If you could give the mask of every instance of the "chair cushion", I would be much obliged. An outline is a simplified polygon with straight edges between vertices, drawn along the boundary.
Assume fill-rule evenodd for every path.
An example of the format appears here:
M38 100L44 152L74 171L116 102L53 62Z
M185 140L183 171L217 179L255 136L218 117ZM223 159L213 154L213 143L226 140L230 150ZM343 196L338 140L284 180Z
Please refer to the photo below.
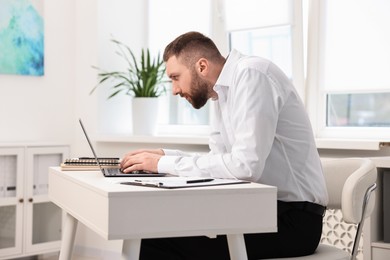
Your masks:
M349 253L341 249L335 248L337 247L321 244L320 244L314 254L306 256L299 257L283 258L274 258L271 260L349 260L351 256L350 255Z

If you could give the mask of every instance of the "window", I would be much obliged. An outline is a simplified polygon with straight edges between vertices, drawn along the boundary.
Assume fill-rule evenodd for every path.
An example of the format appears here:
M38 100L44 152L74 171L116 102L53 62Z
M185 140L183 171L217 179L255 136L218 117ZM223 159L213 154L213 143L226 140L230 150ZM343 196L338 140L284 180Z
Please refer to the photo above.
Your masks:
M308 108L312 111L311 118L319 137L347 137L384 138L389 137L390 117L390 79L388 75L390 68L390 18L388 14L390 9L390 2L386 0L345 0L341 1L330 0L326 1L310 1L311 20L309 22L309 37L318 39L309 42L309 67L316 68L308 71L309 87L313 94L309 97L313 100Z
M170 43L175 38L181 34L190 31L198 31L206 35L210 36L211 20L211 0L186 1L178 0L149 0L148 16L149 18L149 33L148 44L152 52L162 54L166 45ZM171 84L167 84L167 92L165 96L160 99L161 111L170 111L167 113L161 113L159 120L159 132L180 132L180 128L184 128L186 133L190 133L191 129L196 133L207 133L209 121L209 104L199 110L195 110L189 103L178 96L172 96ZM195 127L196 126L205 126L203 127ZM189 124L193 127L188 127Z
M385 93L359 93L337 94L327 94L327 107L326 126L331 127L390 127L390 93Z
M246 30L230 32L230 46L235 49L236 49L245 54L259 56L271 60L283 70L290 79L292 78L292 61L291 30L291 26L277 26L269 28L252 29Z
M149 0L149 40L149 47L156 52L162 52L167 44L180 34L193 30L199 31L212 38L220 49L223 55L228 55L228 51L224 52L229 40L231 48L235 48L244 53L256 55L270 59L280 66L293 81L302 97L304 93L303 80L303 61L301 0L244 0L240 1L230 0L210 0L192 1L170 0L163 1L155 0ZM170 132L193 131L198 134L201 128L204 134L208 132L209 114L209 106L204 107L200 110L195 110L187 101L172 95L169 85L167 95L161 99L161 111L170 111L160 118L159 133Z
M298 0L261 0L244 0L240 1L226 0L226 23L229 34L229 39L230 47L236 49L245 54L258 56L269 59L279 66L292 81L303 99L304 96L303 75L303 47L302 24L302 2Z
M140 30L147 45L154 54L161 54L168 43L182 33L193 30L199 31L212 38L226 57L229 48L234 48L246 54L251 54L268 58L278 65L290 77L306 105L317 137L390 137L389 125L390 119L388 104L390 104L390 78L387 74L390 70L390 19L388 12L390 8L390 0L325 0L321 1L299 0L205 0L193 1L171 0L149 0L145 2L139 0L133 9L142 4L147 3L146 11L139 15L147 20L147 27ZM167 93L161 100L160 111L169 111L160 115L159 133L208 133L208 125L210 118L208 106L196 111L187 101L172 95L168 83ZM113 113L106 107L101 112L111 118Z

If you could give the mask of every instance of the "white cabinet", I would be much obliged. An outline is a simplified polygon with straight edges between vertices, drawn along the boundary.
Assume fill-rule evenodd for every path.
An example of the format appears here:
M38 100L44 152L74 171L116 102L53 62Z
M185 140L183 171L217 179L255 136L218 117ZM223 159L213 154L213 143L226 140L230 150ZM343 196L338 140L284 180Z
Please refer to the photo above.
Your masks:
M38 145L34 144L24 145L4 145L0 144L0 259L9 259L26 256L58 251L60 245L62 222L62 210L49 201L47 193L48 187L48 168L51 166L58 166L63 160L69 156L69 147L65 145Z

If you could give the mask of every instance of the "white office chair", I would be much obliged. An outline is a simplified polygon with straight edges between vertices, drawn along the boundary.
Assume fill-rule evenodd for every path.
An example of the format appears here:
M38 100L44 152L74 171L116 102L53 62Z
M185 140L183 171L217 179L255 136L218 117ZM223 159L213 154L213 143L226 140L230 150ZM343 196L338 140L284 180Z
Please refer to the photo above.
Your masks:
M357 253L360 239L365 218L369 216L372 212L374 207L377 171L373 162L366 158L344 158L340 159L326 159L322 161L323 167L329 198L328 209L341 209L342 215L345 222L358 225L351 254L344 250L324 244L320 244L314 254L307 256L287 258L275 258L272 260L355 260Z

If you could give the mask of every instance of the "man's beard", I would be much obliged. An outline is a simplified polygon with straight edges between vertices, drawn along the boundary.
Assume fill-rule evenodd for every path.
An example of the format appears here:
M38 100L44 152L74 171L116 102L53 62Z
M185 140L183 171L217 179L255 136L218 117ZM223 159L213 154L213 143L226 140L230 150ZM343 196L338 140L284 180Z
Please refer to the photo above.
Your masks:
M193 70L192 73L191 91L190 94L189 99L187 99L192 105L195 109L199 109L204 106L207 102L209 98L209 84L205 81L203 80L197 75L195 70Z

